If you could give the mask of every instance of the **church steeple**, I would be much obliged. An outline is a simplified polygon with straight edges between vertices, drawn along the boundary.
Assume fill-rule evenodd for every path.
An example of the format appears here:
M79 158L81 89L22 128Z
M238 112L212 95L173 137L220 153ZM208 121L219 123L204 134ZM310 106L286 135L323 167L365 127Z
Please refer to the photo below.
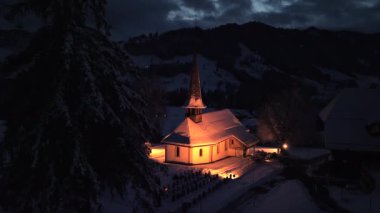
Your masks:
M190 76L189 95L188 100L184 108L186 108L186 117L190 117L193 121L197 123L202 121L202 109L206 108L202 100L201 91L201 87L199 73L199 69L197 61L197 56L198 55L194 54L192 68L190 72Z

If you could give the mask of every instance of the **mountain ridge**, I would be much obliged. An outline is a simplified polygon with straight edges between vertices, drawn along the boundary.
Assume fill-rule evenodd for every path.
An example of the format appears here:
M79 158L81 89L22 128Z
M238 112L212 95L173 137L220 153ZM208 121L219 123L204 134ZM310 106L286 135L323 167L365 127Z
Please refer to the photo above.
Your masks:
M188 56L196 52L216 64L214 70L224 70L234 75L241 83L239 91L247 97L249 91L256 96L256 100L247 101L250 103L234 107L246 107L259 105L261 100L272 92L266 92L272 90L276 91L291 87L296 83L304 85L309 94L313 96L322 96L326 91L330 94L323 98L324 102L332 97L338 90L348 87L375 87L379 84L380 68L380 63L378 59L380 55L380 33L371 34L347 31L331 31L311 27L304 29L287 29L277 28L258 22L251 22L243 24L227 24L208 29L194 28L186 28L170 31L160 34L141 35L120 43L132 56L149 57L154 56L163 60L145 64L152 71L160 77L168 77L162 67L160 72L156 72L155 66L162 65L178 65L182 63L177 63L172 59ZM168 66L166 72L174 76L187 71L184 66L176 72L170 71ZM233 96L233 92L221 91L224 95ZM221 107L233 105L232 101L226 101L230 103ZM245 55L244 51L249 53ZM246 68L242 68L243 64Z

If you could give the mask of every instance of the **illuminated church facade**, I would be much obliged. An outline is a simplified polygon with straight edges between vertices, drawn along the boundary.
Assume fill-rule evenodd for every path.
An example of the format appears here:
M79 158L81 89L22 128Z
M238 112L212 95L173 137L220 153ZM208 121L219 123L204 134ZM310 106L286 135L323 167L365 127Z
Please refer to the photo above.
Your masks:
M201 112L207 107L202 101L200 78L196 55L194 55L192 67L190 74L189 96L187 102L184 107L186 112L184 120L169 134L161 142L165 144L165 162L173 163L192 164L198 164L209 163L231 156L245 156L253 152L255 145L259 140L245 128L229 109L225 109L206 113Z

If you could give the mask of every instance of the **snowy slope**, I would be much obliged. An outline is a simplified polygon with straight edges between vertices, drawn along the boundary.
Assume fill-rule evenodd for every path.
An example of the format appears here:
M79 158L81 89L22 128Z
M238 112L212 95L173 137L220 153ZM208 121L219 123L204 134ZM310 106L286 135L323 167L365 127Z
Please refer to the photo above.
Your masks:
M373 84L375 84L380 85L380 78L369 76L367 76L355 73L357 74L355 74L357 81L358 87L361 88L368 88Z
M337 81L341 81L352 80L353 78L347 75L336 70L322 67L318 67L318 68L320 71L322 73L329 76L331 80Z
M380 181L380 174L377 170L376 172L372 172L372 176L375 178L377 187L375 189L372 193L368 194L358 191L354 191L347 189L334 186L329 186L329 192L331 196L339 205L348 210L352 212L380 212L380 187L377 185Z
M310 196L304 186L298 181L294 180L290 180L285 182L273 189L268 193L246 205L244 210L241 212L245 212L270 213L281 212L285 213L302 212L320 212L318 208L312 200Z
M256 53L251 51L251 50L244 45L240 43L239 42L239 46L241 53L241 55L236 59L235 64L235 68L242 70L250 76L255 78L257 79L261 79L263 74L267 71L273 69L272 67L264 63L264 61L262 57Z
M234 75L224 69L218 68L216 62L209 59L201 55L198 55L198 62L199 66L202 89L205 91L212 91L219 90L224 91L232 87L237 88L241 83L236 79ZM165 60L153 55L144 55L136 56L130 55L130 56L134 62L139 68L146 69L150 67L150 65L169 64L187 64L192 63L193 55L179 56L169 59ZM179 89L187 89L189 82L189 77L186 71L185 73L178 73L176 76L168 78L169 77L162 77L161 80L163 87L168 91L175 91Z

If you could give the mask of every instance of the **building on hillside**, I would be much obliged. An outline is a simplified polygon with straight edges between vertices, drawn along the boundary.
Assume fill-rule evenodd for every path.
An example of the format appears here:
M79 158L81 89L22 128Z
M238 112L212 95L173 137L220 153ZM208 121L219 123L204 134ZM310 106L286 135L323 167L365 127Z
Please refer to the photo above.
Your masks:
M320 117L324 124L324 138L326 147L333 150L356 151L380 151L380 89L345 89L332 100L320 113Z
M184 107L186 111L185 118L174 131L167 135L162 141L165 145L165 161L168 162L190 164L200 164L213 162L231 156L245 156L253 152L254 146L259 140L247 130L234 115L231 111L227 109L205 113L201 113L206 107L202 99L199 72L196 55L194 55L192 68L190 75L190 81L189 96L186 104Z

